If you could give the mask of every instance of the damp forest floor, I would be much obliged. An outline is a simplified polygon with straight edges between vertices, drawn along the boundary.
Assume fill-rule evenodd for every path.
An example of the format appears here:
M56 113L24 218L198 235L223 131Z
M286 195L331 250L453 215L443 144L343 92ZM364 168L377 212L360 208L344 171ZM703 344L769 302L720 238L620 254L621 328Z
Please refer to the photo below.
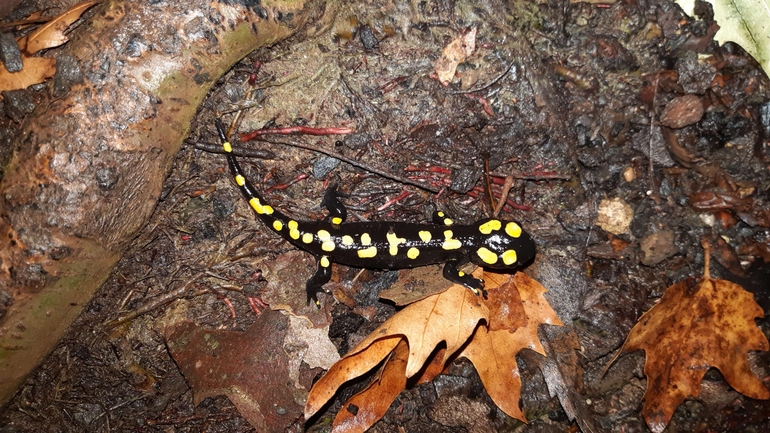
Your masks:
M342 136L292 136L245 143L243 147L259 150L263 158L240 157L249 178L275 207L298 219L323 219L320 199L331 184L343 192L351 220L425 221L438 208L460 222L472 222L492 213L484 186L488 177L499 184L509 175L514 179L500 217L519 221L537 242L538 256L525 272L548 288L547 298L565 325L553 345L569 340L574 347L562 371L569 389L559 396L574 401L578 416L599 431L649 432L640 411L645 387L643 351L624 355L605 374L605 368L634 324L673 283L704 274L703 239L716 245L711 275L736 282L751 292L766 312L770 306L770 121L770 79L738 45L719 46L712 40L714 27L706 12L700 20L685 16L674 3L633 0L608 4L549 2L425 2L368 4L341 7L332 27L319 35L301 35L250 55L223 77L202 106L186 145L178 154L153 217L64 338L0 414L0 432L125 431L150 432L254 432L228 397L212 395L198 400L169 349L167 328L183 319L202 329L244 331L261 318L276 283L304 304L304 281L313 271L313 262L286 255L294 249L255 219L231 179L223 155L200 149L218 143L212 119L221 114L227 122L241 109L238 131L287 126L352 127L356 132ZM402 392L372 432L526 432L575 431L586 426L569 419L531 354L521 355L522 408L530 424L511 419L493 405L471 363L459 360L432 382ZM403 274L336 267L333 282L345 298L321 295L329 339L342 355L397 310L393 303L377 297ZM702 395L680 404L667 431L767 431L770 427L770 403L749 399L732 390L715 369L704 378ZM475 28L475 51L458 67L457 76L447 87L438 83L434 68L444 46ZM308 424L297 418L276 431L325 431L344 400L364 384L353 383ZM607 224L601 203L621 203L620 228ZM298 363L299 381L309 385L323 370ZM767 377L770 354L752 353L751 364ZM358 163L354 165L291 144L323 149ZM270 332L249 348L272 347ZM764 334L770 333L767 319L758 319ZM541 329L541 340L553 338L552 330ZM293 276L274 271L280 264Z

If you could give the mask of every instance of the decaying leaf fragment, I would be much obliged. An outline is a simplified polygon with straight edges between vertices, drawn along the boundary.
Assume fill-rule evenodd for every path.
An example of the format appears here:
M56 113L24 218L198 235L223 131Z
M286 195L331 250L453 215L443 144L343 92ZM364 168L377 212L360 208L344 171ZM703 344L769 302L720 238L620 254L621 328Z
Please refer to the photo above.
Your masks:
M747 352L751 350L769 350L768 340L756 325L753 319L763 317L763 312L751 294L738 285L725 280L711 279L707 271L703 278L696 280L691 278L669 287L655 306L644 314L631 331L619 354L641 349L646 351L644 372L647 377L647 388L644 398L643 415L652 432L662 432L668 424L677 406L688 396L698 397L701 389L701 381L708 369L712 367L718 368L728 383L739 392L753 398L770 399L770 392L752 372L747 359Z
M41 26L22 40L19 41L21 48L29 54L33 54L41 50L56 47L65 43L70 39L65 35L65 31L89 8L98 3L98 1L84 1L73 6L66 11Z
M410 383L423 383L431 380L442 371L454 354L467 357L474 363L484 384L495 403L511 416L526 421L519 407L521 383L515 360L516 354L523 348L529 348L543 354L543 349L537 337L537 326L541 323L562 325L557 316L542 296L545 290L540 284L519 272L515 276L486 273L479 269L473 275L485 279L489 298L485 301L461 286L455 285L442 294L434 295L410 305L383 324L327 372L312 388L305 409L305 418L311 417L331 398L343 383L368 372L385 359L383 366L369 386L346 402L334 422L332 432L363 432L383 416L394 399ZM436 349L442 341L446 343L446 348Z
M454 77L458 65L474 52L475 48L475 40L477 31L475 27L464 34L459 36L442 49L441 57L435 61L434 69L439 80L443 85L447 85Z
M17 72L11 73L0 63L0 91L23 89L35 84L41 83L46 80L54 76L55 70L56 60L51 58L35 57L23 57L23 69Z
M23 67L21 71L11 73L0 63L0 91L23 89L32 85L41 83L54 76L56 68L56 59L50 58L31 57L31 55L41 50L59 46L67 42L68 38L65 33L69 26L77 20L85 10L98 3L98 1L86 1L77 4L45 24L33 32L17 41L22 51L22 59Z
M166 331L166 339L170 352L193 391L195 405L208 397L224 394L235 404L239 411L257 431L280 431L293 422L301 412L301 407L296 400L304 390L294 389L289 358L284 348L286 335L289 331L289 319L281 313L268 309L245 332L205 329L193 323L183 322L170 326Z

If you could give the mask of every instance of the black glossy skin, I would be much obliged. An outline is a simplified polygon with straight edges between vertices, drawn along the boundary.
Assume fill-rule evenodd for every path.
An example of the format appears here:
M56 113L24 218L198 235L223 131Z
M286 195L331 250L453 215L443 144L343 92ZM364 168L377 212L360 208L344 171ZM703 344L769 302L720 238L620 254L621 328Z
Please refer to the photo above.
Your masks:
M233 177L259 218L269 227L295 246L312 254L317 258L319 264L317 273L307 282L308 301L312 300L318 305L317 294L329 279L332 262L355 267L383 269L399 269L439 263L445 263L443 275L451 281L465 285L477 294L484 293L483 282L459 271L458 266L469 261L484 267L494 269L514 269L531 260L535 254L535 244L531 238L517 223L489 218L477 221L474 225L455 225L439 211L434 216L435 224L424 224L400 222L344 222L347 212L333 189L328 190L322 202L329 212L329 217L322 221L299 221L288 217L269 206L244 176L243 172L232 153L221 124L218 120L217 127Z

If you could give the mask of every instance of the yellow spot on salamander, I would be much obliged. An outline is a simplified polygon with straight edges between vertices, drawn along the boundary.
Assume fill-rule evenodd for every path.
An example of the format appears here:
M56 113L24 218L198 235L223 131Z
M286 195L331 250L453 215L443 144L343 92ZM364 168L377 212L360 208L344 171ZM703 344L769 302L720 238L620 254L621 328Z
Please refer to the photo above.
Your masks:
M521 227L516 223L514 222L508 222L506 225L505 230L508 235L514 238L518 238L521 235L522 231Z
M337 225L341 224L343 221L343 219L339 217L333 217L331 220L332 224Z
M501 256L503 261L506 265L510 265L516 262L517 260L517 255L516 251L512 250L507 250Z
M332 251L337 247L331 237L330 233L326 230L322 230L317 231L317 235L320 241L322 242L321 249L328 252Z
M259 200L255 196L253 199L252 197L249 201L250 206L257 212L260 213L259 209L263 208Z
M361 244L366 246L371 244L371 238L369 234L367 233L363 233L361 236Z
M244 186L245 184L245 178L241 175L236 175L235 177L235 181L238 186Z
M413 247L412 247L408 249L406 256L411 259L415 259L419 256L420 252L417 248Z
M354 243L354 239L351 236L347 235L343 235L342 238L342 244L346 246L349 246L353 244Z
M328 257L329 256L322 256L319 262L321 266L325 268L330 266L330 261Z
M483 234L489 234L493 231L499 230L501 227L501 222L498 220L491 220L479 226L479 231Z
M485 247L482 247L477 250L477 254L481 259L485 263L491 265L495 264L498 259L497 255Z
M447 250L453 250L461 248L462 246L461 242L457 239L453 239L453 231L449 230L444 231L445 240L442 245L442 249Z
M257 197L252 197L249 201L250 206L254 209L254 211L261 215L261 214L265 214L269 215L273 213L274 211L272 207L268 205L262 205Z
M312 233L304 233L302 236L302 242L308 244L312 242L314 237Z
M426 243L430 241L432 238L431 232L427 231L422 230L424 231L419 231L418 234L421 240Z
M357 253L360 258L371 258L376 256L377 252L377 248L373 246L365 249L359 250L358 249Z
M443 218L445 216L444 212L440 211L438 211L437 214L438 216Z
M400 238L393 232L389 232L386 234L386 238L389 244L389 252L391 256L396 256L398 252L398 245L406 242L406 238Z
M230 153L232 152L232 147L230 142L224 142L223 144L223 148L225 152Z
M278 220L274 220L272 225L273 227L276 231L281 231L283 227L283 225L282 221Z
M289 235L292 239L299 239L300 235L300 234L298 230L298 222L294 220L289 220L287 224L287 225L289 229L290 230Z
M453 224L453 220L449 218L445 218L443 221L444 225L449 226Z
M465 276L466 275L465 272L461 271L458 271L458 276L461 277Z

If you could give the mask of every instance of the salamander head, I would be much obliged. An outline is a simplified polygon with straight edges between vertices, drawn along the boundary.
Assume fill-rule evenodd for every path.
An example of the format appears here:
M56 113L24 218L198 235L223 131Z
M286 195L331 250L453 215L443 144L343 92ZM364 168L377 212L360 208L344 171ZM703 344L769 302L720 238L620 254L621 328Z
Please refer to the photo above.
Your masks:
M475 264L492 269L514 269L531 260L535 255L535 244L531 237L521 227L518 223L511 221L504 221L490 218L478 221L474 226L478 231L479 241L476 246L476 250L470 252L470 258Z

